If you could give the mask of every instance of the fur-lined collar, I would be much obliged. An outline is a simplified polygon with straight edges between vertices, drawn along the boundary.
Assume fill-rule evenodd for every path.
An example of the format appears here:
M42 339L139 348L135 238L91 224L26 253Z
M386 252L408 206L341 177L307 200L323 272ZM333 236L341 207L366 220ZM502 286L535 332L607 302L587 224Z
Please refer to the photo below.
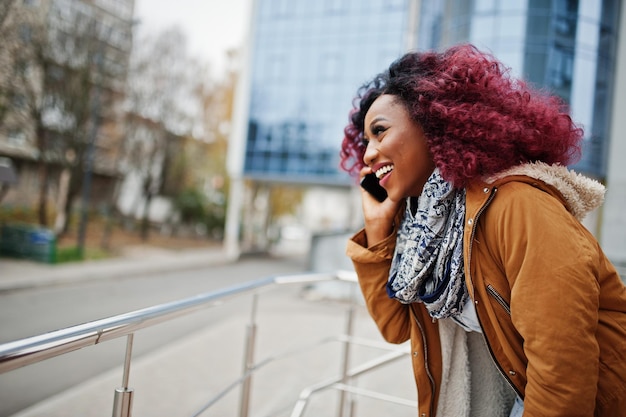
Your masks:
M598 207L603 203L605 191L605 187L597 181L577 173L561 165L551 165L541 162L536 162L513 167L485 179L485 182L492 183L507 176L518 175L524 175L541 181L557 189L561 194L567 203L568 209L578 220L582 220L589 212Z

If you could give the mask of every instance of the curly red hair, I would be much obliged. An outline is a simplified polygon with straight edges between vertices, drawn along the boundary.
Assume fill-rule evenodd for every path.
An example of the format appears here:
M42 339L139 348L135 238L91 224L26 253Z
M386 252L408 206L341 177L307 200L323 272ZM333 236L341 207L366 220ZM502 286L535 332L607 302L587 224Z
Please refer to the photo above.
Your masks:
M560 98L532 88L525 82L511 77L508 69L493 56L480 51L472 45L459 45L442 52L408 53L393 63L388 69L360 88L349 117L351 122L345 127L340 157L342 169L356 176L364 165L363 158L365 147L362 143L365 115L374 101L382 94L394 95L404 104L412 118L421 125L435 163L444 178L461 188L474 178L491 175L516 165L528 162L568 165L580 159L583 130L574 124L568 113L567 106Z

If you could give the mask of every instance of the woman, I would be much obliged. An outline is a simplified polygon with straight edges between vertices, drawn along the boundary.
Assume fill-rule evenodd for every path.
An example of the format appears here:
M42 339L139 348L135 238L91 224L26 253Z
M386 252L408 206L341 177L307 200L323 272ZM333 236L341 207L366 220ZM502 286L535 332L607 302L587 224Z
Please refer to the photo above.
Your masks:
M565 166L578 158L583 131L572 122L561 101L510 77L507 70L496 59L466 44L442 52L408 53L362 88L345 131L341 154L343 168L359 177L374 173L389 195L382 203L363 191L364 228L349 241L347 252L353 261L369 311L385 339L393 343L411 342L420 416L456 417L463 416L626 416L626 287L592 235L580 222L584 215L601 204L604 192L602 184L569 171Z

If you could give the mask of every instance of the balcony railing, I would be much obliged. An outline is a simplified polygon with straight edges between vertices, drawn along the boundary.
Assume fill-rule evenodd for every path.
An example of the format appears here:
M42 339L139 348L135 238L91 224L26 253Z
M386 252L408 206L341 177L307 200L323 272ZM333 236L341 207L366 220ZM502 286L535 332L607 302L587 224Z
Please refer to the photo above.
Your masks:
M310 273L266 278L172 302L151 307L7 343L0 345L0 374L77 350L116 339L126 337L126 351L122 371L122 385L114 390L113 417L131 417L134 391L129 385L130 370L134 334L138 331L214 305L229 298L252 295L250 320L246 330L242 375L231 382L224 382L224 389L206 401L192 416L199 416L216 404L227 394L236 389L240 388L239 417L247 417L251 411L250 399L253 388L252 375L259 370L280 359L332 342L340 342L340 371L337 376L321 381L302 390L298 398L294 400L291 417L303 416L307 406L314 395L327 390L335 390L339 394L337 415L341 417L352 412L357 397L368 397L405 406L416 408L415 401L371 390L360 388L353 383L358 377L406 356L408 352L405 345L397 346L378 341L354 337L355 308L359 304L354 296L348 304L344 334L326 337L310 346L291 347L284 343L285 349L262 361L255 362L255 351L257 328L257 312L258 298L262 291L282 285L316 285L330 281L348 282L355 286L356 280L355 272L339 271L335 273ZM352 347L357 345L380 349L383 353L355 367L350 367Z

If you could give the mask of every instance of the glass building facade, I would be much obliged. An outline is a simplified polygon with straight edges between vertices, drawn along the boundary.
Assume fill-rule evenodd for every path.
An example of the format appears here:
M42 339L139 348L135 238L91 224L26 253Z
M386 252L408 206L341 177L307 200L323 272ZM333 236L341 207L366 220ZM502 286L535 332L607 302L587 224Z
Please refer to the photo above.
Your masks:
M424 0L421 7L419 30L416 34L418 47L422 49L439 49L461 42L470 42L483 50L490 51L512 69L513 75L521 77L560 96L569 103L573 119L585 128L585 136L582 160L573 168L601 179L606 179L610 119L615 67L620 5L620 0L446 0L440 1Z
M347 184L352 181L339 167L339 148L353 98L359 86L385 68L405 50L409 4L409 0L257 0L253 26L249 117L244 164L244 176L260 180L328 184Z
M262 180L328 184L347 184L351 181L339 168L339 147L351 102L359 86L387 66L411 45L421 49L440 49L462 42L471 42L481 49L491 52L511 68L512 74L559 95L570 104L573 119L585 128L585 136L582 160L573 168L601 179L606 177L611 107L620 6L618 0L321 0L256 0L252 46L250 104L244 163L244 176Z

